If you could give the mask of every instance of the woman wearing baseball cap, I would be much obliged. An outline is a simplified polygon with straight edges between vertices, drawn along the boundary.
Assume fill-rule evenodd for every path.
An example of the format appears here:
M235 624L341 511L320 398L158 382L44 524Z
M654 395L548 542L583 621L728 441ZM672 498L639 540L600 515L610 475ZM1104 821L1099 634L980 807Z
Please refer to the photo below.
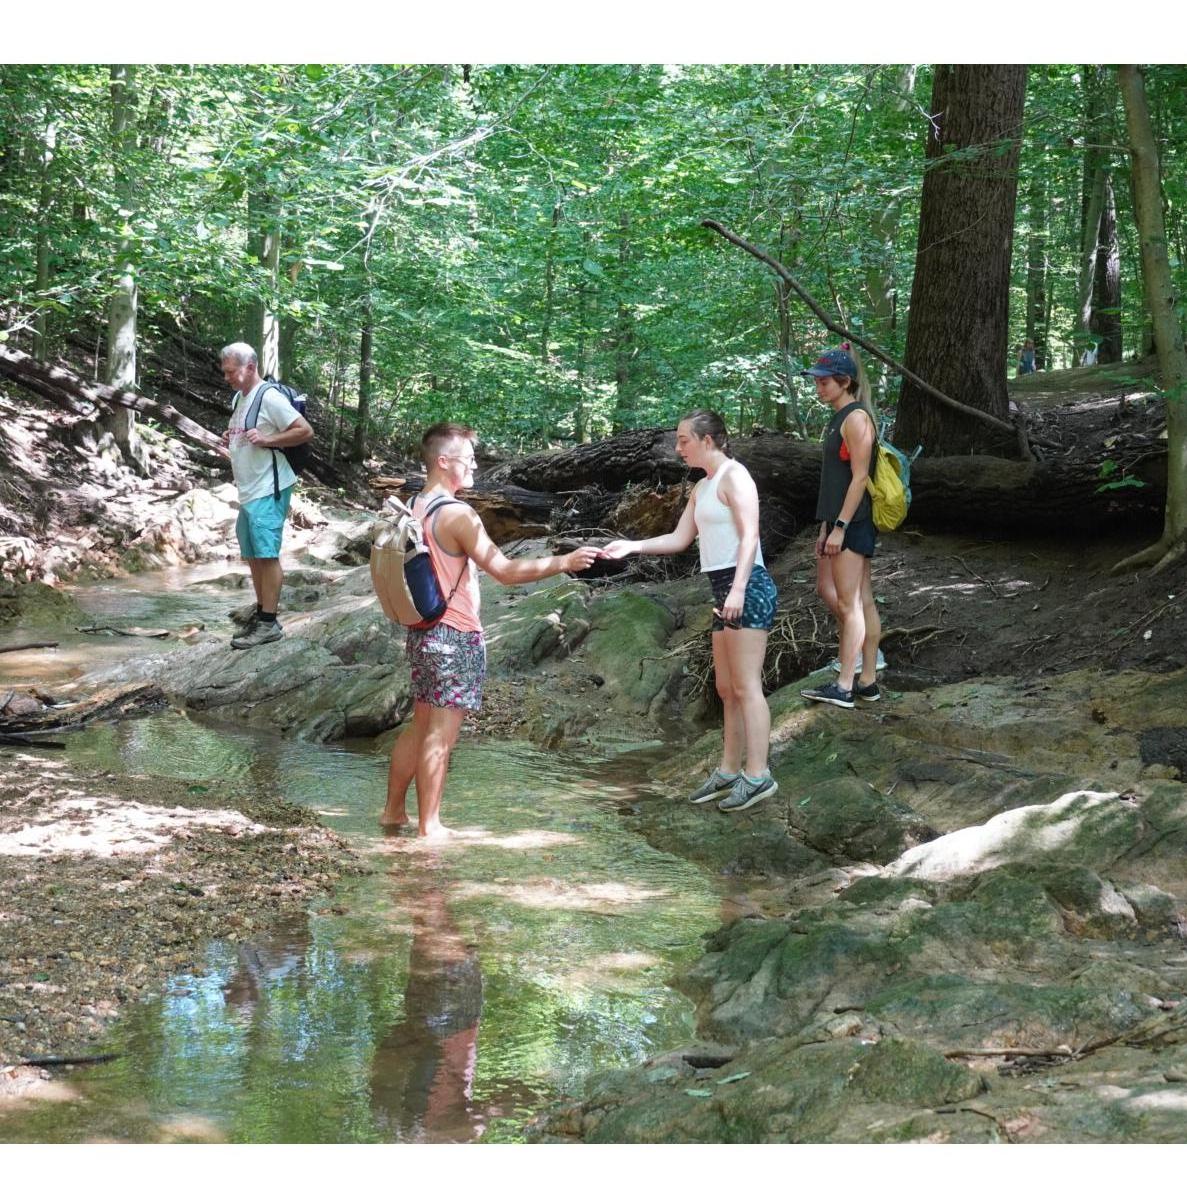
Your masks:
M871 562L877 539L866 482L875 461L876 420L865 376L856 355L846 345L823 353L814 365L801 373L813 377L819 399L834 412L825 431L817 513L820 529L816 545L818 591L838 622L840 637L837 678L818 688L801 690L806 699L852 709L856 699L869 702L879 700L880 692L876 683L881 625L872 590ZM859 409L867 415L853 415Z

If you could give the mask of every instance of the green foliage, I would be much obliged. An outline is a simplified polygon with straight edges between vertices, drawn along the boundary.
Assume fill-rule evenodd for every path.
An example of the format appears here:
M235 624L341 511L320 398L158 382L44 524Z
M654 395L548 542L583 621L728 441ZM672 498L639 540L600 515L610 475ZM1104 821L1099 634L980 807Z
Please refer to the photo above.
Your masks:
M718 408L733 427L787 425L812 435L821 423L814 391L796 372L832 340L813 314L793 297L781 346L778 294L770 271L699 225L711 216L773 253L840 320L900 356L905 335L928 120L929 71L887 66L405 66L307 64L302 66L140 66L136 74L136 142L123 164L137 179L135 210L121 205L110 125L109 67L0 65L0 288L7 308L0 333L37 326L57 347L68 333L89 332L107 304L115 246L125 239L136 266L142 333L151 337L167 325L211 346L252 333L252 310L266 304L280 315L292 380L341 407L342 435L351 436L360 379L359 343L365 320L373 324L372 432L408 441L423 423L446 416L470 421L497 443L531 446L674 420L692 405ZM1034 67L1022 151L1022 175L1041 169L1049 179L1054 348L1070 356L1082 174L1082 89L1073 66ZM1180 128L1187 117L1183 67L1155 67L1149 85L1166 144L1168 230L1179 269L1186 256ZM1124 159L1117 157L1126 346L1135 345L1143 320ZM1014 335L1022 339L1029 209L1020 199L1016 230ZM281 235L279 280L260 263L262 236ZM880 401L894 401L895 382L872 366ZM39 248L48 259L48 280L38 283Z

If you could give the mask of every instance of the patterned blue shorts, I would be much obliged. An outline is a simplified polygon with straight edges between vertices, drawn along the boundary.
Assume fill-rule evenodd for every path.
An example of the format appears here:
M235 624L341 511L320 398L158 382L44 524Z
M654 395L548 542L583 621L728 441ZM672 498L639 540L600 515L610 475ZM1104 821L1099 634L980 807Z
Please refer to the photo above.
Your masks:
M737 627L769 631L772 626L777 606L777 588L765 567L755 566L752 570L745 593L742 615L737 623ZM733 582L736 567L713 570L706 573L711 585L715 605L718 610L722 609ZM726 630L726 622L715 614L712 627L713 631Z

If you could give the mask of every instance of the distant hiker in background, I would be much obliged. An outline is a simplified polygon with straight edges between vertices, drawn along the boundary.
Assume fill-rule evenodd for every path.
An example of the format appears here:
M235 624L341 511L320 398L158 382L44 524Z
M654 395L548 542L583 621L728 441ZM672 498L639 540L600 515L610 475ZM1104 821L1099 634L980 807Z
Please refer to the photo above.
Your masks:
M1018 354L1017 367L1017 375L1036 373L1036 358L1035 345L1033 339L1027 338Z
M1098 360L1099 343L1092 342L1084 351L1080 359L1080 366L1092 366L1097 364Z
M866 487L877 437L877 422L864 372L857 357L847 346L826 351L813 366L801 373L814 378L818 398L834 412L825 431L817 511L820 527L816 545L817 589L838 623L840 638L839 655L833 665L837 678L821 687L801 691L806 699L852 709L856 698L870 703L881 697L875 675L886 663L879 649L881 623L872 589L871 562L877 541L870 496Z
M504 585L522 584L560 573L576 573L592 566L600 551L587 545L561 556L511 560L491 541L476 511L455 497L460 490L474 486L476 433L462 424L443 422L431 426L422 436L422 455L426 468L425 488L411 501L411 511L425 524L424 537L442 590L451 590L444 613L427 628L407 628L406 653L410 662L414 717L395 742L390 761L387 800L379 823L394 828L407 824L406 796L415 779L419 836L446 841L452 833L440 823L440 809L451 754L467 712L480 710L486 669L485 644L480 614L480 595L476 566Z
M727 431L718 413L697 410L678 422L675 451L690 468L704 469L706 476L696 484L677 527L668 534L639 541L617 540L601 551L603 556L618 560L632 554L665 555L685 551L697 537L702 571L709 581L714 602L712 640L715 680L724 708L723 753L719 767L687 799L694 805L720 799L719 809L729 812L746 810L772 795L778 787L767 765L771 717L761 684L768 637L777 605L777 589L764 565L759 534L759 506L757 488L746 468L730 456Z
M297 477L281 449L312 440L314 430L282 394L259 376L256 350L244 342L225 345L220 354L222 374L235 393L229 427L221 437L228 448L240 506L235 526L241 554L249 568L256 601L254 610L231 639L232 648L244 649L279 640L284 636L276 615L283 578L280 557L283 530Z

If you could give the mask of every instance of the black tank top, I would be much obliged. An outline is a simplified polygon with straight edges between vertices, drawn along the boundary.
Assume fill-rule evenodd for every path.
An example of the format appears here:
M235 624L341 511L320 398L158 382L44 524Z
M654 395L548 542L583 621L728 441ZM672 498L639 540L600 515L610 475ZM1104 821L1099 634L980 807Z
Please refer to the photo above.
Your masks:
M840 451L843 440L841 430L842 424L851 413L863 408L857 401L842 408L833 415L824 433L822 465L816 516L819 521L834 522L840 514L852 477L852 470L849 461L841 458ZM872 513L869 492L863 492L862 499L850 522L858 522L869 518ZM871 473L875 460L871 458Z

